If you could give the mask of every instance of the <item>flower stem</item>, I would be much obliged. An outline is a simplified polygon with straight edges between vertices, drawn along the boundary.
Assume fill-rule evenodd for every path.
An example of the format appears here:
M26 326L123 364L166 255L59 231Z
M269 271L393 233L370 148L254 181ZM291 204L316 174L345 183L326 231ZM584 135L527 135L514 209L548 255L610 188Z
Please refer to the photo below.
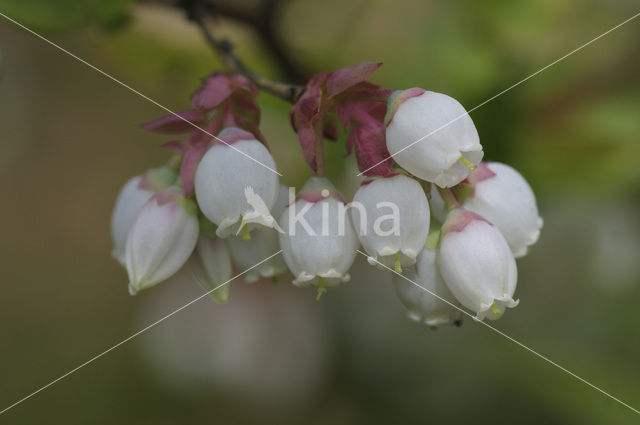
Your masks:
M438 191L443 199L448 210L450 211L457 208L460 208L460 203L457 198L455 193L454 193L453 189L449 188L442 188L438 187Z
M316 301L319 301L321 297L327 290L324 284L323 278L319 276L318 277L318 286L316 298L315 297Z

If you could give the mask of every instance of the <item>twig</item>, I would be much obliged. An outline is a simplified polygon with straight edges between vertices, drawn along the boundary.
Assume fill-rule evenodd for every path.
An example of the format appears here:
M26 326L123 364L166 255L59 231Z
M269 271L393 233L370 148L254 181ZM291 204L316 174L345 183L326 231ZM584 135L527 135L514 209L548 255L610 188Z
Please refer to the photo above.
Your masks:
M260 89L284 100L293 103L299 98L304 90L304 86L277 81L258 74L246 66L233 52L233 46L229 40L220 38L216 36L211 24L211 17L209 12L211 8L210 4L196 0L182 0L178 5L187 11L189 19L196 23L200 28L206 40L210 45L219 57L226 69L232 72L243 74L250 80Z
M217 16L221 16L247 25L257 32L265 46L269 49L276 60L285 78L296 83L302 83L308 79L309 73L295 59L287 50L278 34L277 27L282 0L263 0L257 5L241 6L244 2L233 0L222 1L214 0L202 0L210 7L213 14Z

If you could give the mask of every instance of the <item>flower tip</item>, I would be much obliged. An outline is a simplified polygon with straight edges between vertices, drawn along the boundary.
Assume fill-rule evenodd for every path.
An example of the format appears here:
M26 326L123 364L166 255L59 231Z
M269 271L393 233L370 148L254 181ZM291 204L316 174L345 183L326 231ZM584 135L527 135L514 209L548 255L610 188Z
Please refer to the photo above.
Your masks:
M396 112L402 103L411 98L419 96L426 92L423 88L414 87L409 89L403 90L398 90L393 92L389 97L387 103L387 112L384 118L384 123L385 127L388 127L392 120Z

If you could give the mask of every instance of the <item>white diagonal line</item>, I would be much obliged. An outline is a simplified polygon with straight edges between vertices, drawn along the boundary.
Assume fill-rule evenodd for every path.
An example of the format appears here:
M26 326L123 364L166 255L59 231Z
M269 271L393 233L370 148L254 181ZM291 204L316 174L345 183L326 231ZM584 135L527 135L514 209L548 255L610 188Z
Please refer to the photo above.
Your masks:
M125 88L150 102L169 113L173 115L216 140L226 145L265 168L282 177L282 174L228 143L192 122L181 116L175 112L118 79L81 58L20 23L1 12L0 13L1 16L23 29L63 52L108 78Z
M0 416L4 413L32 397L63 379L115 349L141 334L160 323L169 318L220 288L258 266L268 260L282 252L280 249L279 251L268 257L251 267L236 275L227 281L208 291L198 297L172 312L135 333L104 351L64 374L45 385L28 395L10 405L1 411L0 412Z
M640 411L636 409L624 402L567 369L522 343L494 327L483 321L479 320L473 315L456 305L417 283L391 268L376 260L359 250L356 251L369 259L373 259L376 263L404 279L433 296L437 298L441 301L458 310L464 314L470 317L476 322L481 324L533 354L568 374L587 385L638 414L640 414Z
M472 112L497 98L509 91L541 73L547 69L577 52L631 21L640 16L640 12L636 14L596 37L573 50L523 79L517 82L495 95L443 125L413 142L363 171L356 175L360 177L364 173L374 168L383 162L422 141L465 116L469 115Z

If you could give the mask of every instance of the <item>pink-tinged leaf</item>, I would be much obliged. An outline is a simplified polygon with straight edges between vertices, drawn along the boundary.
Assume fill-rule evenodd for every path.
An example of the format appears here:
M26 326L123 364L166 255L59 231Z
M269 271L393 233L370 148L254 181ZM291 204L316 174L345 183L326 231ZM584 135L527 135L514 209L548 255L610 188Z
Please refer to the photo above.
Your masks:
M341 102L336 104L336 112L338 119L342 125L345 132L349 129L351 121L351 115L350 107L348 102Z
M207 78L204 82L203 87L198 90L193 96L192 103L195 108L199 110L210 111L219 105L229 97L233 92L233 88L227 75L223 74L218 74Z
M388 89L381 89L377 86L370 88L362 89L357 87L367 82L363 82L343 93L340 97L341 98L353 99L361 101L376 102L386 103L389 97L393 94L394 90Z
M368 107L367 109L369 114L375 119L382 123L383 123L387 111L387 107L386 103L368 102Z
M198 130L193 133L189 138L189 143L192 145L209 142L215 138L221 130L223 126L223 114L219 113L216 113L211 121L201 127L205 131Z
M392 172L392 159L386 147L385 132L385 127L378 122L377 125L364 125L355 130L357 135L355 139L356 157L359 169L365 176L389 176Z
M329 97L335 96L355 85L366 80L370 74L377 70L382 64L380 63L368 62L364 62L351 67L332 72L327 81L327 92Z
M318 87L326 83L326 81L330 78L331 74L330 72L322 72L315 75L311 78L307 84L307 89L311 87L312 86L318 86Z
M208 149L208 144L200 144L193 147L186 152L180 170L180 179L185 193L185 197L189 197L193 193L196 169L200 161Z
M231 85L235 88L240 89L247 92L251 97L256 97L259 95L259 91L257 87L245 76L241 74L234 74L228 77Z
M188 142L183 141L179 140L172 140L174 141L170 141L163 144L162 147L168 150L181 155L184 155L189 148Z
M321 112L320 107L322 99L322 90L316 86L310 86L293 106L291 111L295 122L304 125L317 121L320 117Z
M297 133L302 150L303 155L306 161L313 171L314 173L317 172L317 167L315 155L316 132L312 124L307 126L298 128Z
M171 114L142 124L139 127L146 130L164 134L180 134L189 132L194 130L194 125L199 126L203 124L205 120L205 117L203 113L198 110L187 110L181 111L175 114Z
M233 106L234 110L234 114L243 116L249 120L256 125L258 125L260 121L260 117L261 113L260 108L256 104L251 96L248 92L242 91L244 92L235 92L231 99Z

